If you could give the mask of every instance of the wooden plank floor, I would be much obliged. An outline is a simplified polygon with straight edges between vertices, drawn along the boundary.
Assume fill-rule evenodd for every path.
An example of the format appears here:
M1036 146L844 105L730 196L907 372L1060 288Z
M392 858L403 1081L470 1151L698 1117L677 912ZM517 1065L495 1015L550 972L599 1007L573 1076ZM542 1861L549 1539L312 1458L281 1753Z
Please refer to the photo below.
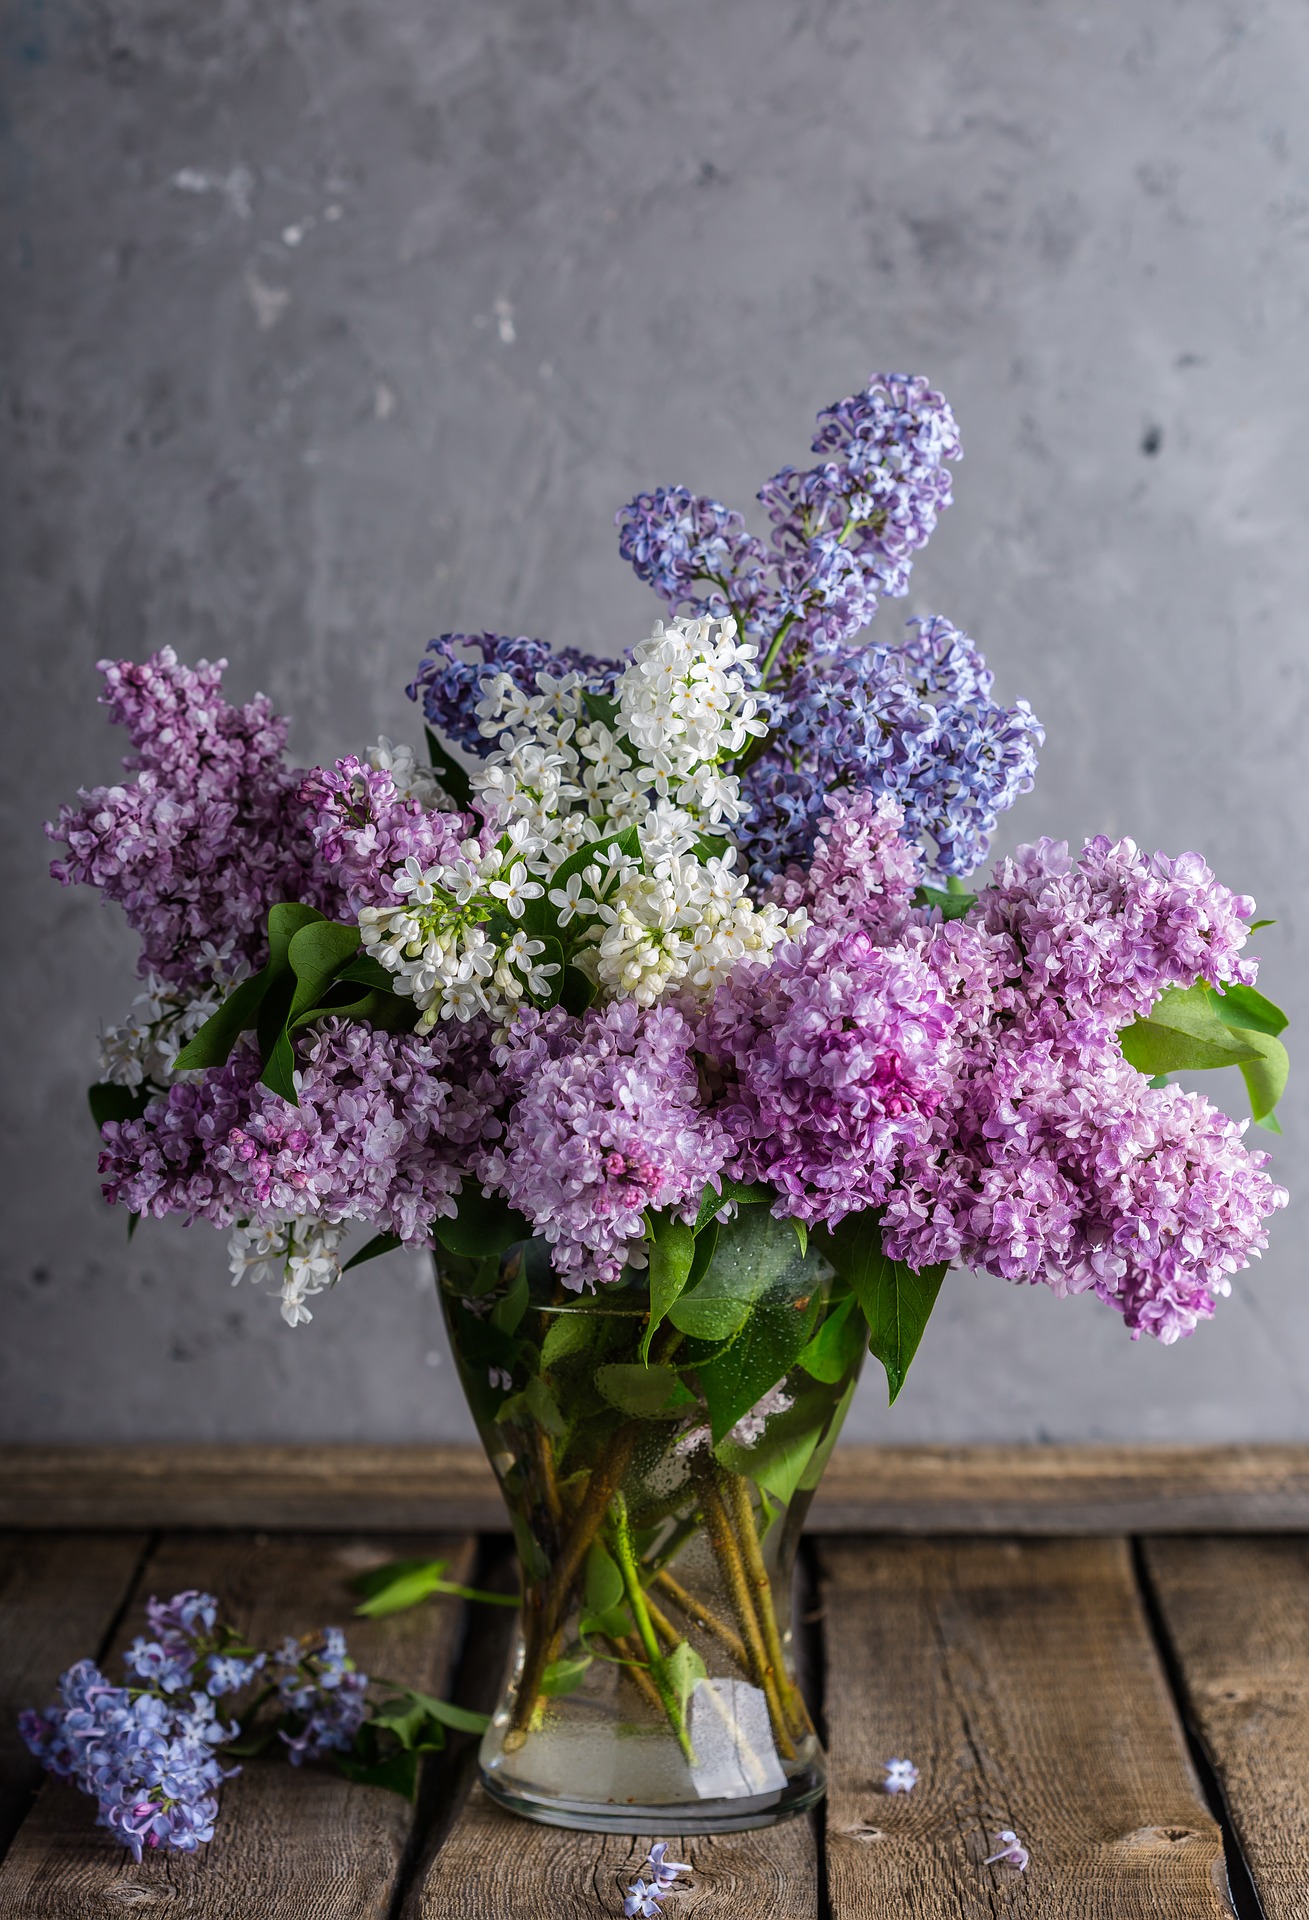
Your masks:
M760 1833L676 1842L697 1871L680 1911L743 1920L955 1920L1030 1913L1054 1920L1309 1920L1309 1538L1294 1535L1165 1537L843 1536L810 1541L812 1688L829 1744L833 1789L819 1816ZM366 1669L479 1705L496 1689L508 1615L446 1601L374 1623L349 1622L349 1575L403 1551L449 1557L463 1578L502 1583L509 1575L503 1543L468 1535L229 1533L11 1533L0 1537L0 1801L10 1828L0 1874L0 1920L71 1920L156 1908L179 1920L532 1920L615 1917L649 1842L540 1829L499 1812L473 1784L473 1743L462 1739L430 1762L417 1805L273 1758L252 1761L225 1789L216 1840L198 1854L132 1861L93 1825L91 1802L61 1784L40 1783L11 1730L15 1707L50 1699L59 1669L87 1653L109 1662L140 1628L145 1597L199 1584L217 1590L235 1623L264 1640L335 1621L350 1624L352 1649ZM982 1864L1000 1828L1014 1828L1032 1852L1029 1872ZM914 1759L922 1776L912 1795L887 1797L881 1764L894 1754Z

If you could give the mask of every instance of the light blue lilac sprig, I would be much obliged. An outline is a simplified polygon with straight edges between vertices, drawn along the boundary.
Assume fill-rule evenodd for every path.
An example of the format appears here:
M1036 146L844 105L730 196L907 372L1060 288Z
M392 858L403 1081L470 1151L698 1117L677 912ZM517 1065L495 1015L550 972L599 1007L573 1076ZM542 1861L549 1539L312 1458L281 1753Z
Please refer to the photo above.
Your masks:
M651 1920L660 1913L663 1901L675 1885L678 1876L692 1870L688 1863L667 1860L668 1843L660 1841L652 1845L641 1872L634 1883L627 1888L622 1911L628 1920Z

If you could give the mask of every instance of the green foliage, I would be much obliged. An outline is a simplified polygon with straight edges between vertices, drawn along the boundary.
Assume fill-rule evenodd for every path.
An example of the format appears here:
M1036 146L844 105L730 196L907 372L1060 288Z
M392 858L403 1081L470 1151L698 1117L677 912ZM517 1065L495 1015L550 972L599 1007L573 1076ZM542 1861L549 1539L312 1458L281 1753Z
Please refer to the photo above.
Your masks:
M785 1504L790 1502L823 1436L830 1403L829 1395L813 1389L798 1395L792 1407L770 1418L760 1439L746 1449L724 1438L715 1448L716 1455L727 1468L750 1479Z
M759 1296L803 1264L790 1225L752 1207L720 1232L712 1261L694 1289L687 1289L674 1303L666 1316L678 1330L703 1341L724 1341L738 1334Z
M650 1224L649 1286L650 1308L649 1320L641 1347L642 1362L648 1362L651 1340L671 1308L688 1285L696 1248L696 1238L693 1230L682 1221L667 1215L655 1215Z
M811 1340L798 1356L798 1364L815 1379L826 1384L836 1384L857 1361L865 1343L866 1326L853 1293L832 1308Z
M567 1430L565 1420L551 1391L539 1374L533 1374L528 1380L524 1388L504 1401L496 1415L498 1424L516 1424L530 1428L539 1428L554 1438L561 1438Z
M467 811L471 806L472 792L469 774L466 769L449 754L430 727L424 727L430 762L446 792L461 811Z
M1290 1059L1279 1037L1289 1023L1283 1010L1256 989L1232 983L1220 993L1199 981L1189 989L1166 989L1145 1019L1134 1022L1121 1032L1120 1041L1125 1060L1155 1080L1170 1072L1204 1070L1233 1065L1240 1066L1255 1122L1270 1131L1281 1132L1273 1112L1286 1086Z
M96 1128L102 1128L109 1122L123 1122L139 1118L154 1095L149 1087L143 1086L132 1088L115 1083L104 1082L93 1084L88 1090L88 1104Z
M647 1418L675 1415L692 1398L681 1385L677 1372L669 1366L651 1366L639 1363L607 1363L596 1370L595 1383L599 1391L610 1404L633 1416Z
M774 1197L773 1189L764 1183L740 1183L723 1174L718 1188L707 1184L702 1195L693 1231L699 1235L728 1202L736 1202L738 1206L770 1202Z
M386 1231L375 1235L342 1266L342 1273L347 1272L381 1255L398 1249L403 1243L398 1235Z
M945 921L950 921L964 917L976 903L977 896L964 889L961 883L951 875L944 890L925 885L919 886L913 896L913 904L920 907L939 908Z
M527 1219L501 1199L486 1195L474 1180L466 1179L457 1198L455 1217L438 1219L434 1225L435 1236L444 1248L459 1256L479 1258L502 1253L515 1243L532 1239L534 1229Z
M593 1656L584 1653L564 1656L549 1663L545 1668L541 1683L541 1692L549 1697L558 1697L573 1692L581 1685L590 1666L593 1662Z
M546 1333L541 1349L541 1365L547 1369L590 1347L593 1335L593 1322L584 1312L566 1312L558 1315L553 1319Z
M943 1263L917 1272L903 1263L890 1261L883 1251L880 1213L870 1211L846 1216L835 1229L822 1234L823 1247L832 1264L852 1288L868 1327L870 1348L886 1369L890 1404L898 1397L948 1267Z
M788 1299L780 1288L748 1310L743 1324L719 1353L698 1366L698 1379L709 1411L712 1437L716 1444L792 1367L808 1343L821 1305L821 1284L816 1278L811 1293Z
M402 1559L361 1574L350 1583L352 1591L365 1597L355 1611L360 1617L379 1618L412 1608L434 1595L462 1598L494 1605L516 1607L518 1603L515 1597L469 1588L444 1578L448 1562L441 1560Z
M688 1704L697 1683L708 1676L703 1660L687 1640L682 1640L667 1654L652 1658L650 1662L651 1675L662 1696L675 1699L680 1713L685 1716Z

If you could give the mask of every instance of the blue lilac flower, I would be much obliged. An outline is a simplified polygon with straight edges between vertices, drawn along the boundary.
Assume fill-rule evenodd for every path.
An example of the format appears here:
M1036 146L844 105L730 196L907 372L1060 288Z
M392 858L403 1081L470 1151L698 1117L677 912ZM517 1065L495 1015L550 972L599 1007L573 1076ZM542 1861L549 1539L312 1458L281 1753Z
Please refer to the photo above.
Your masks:
M538 672L559 676L571 671L580 674L590 691L610 695L622 663L596 658L570 646L555 651L538 639L482 633L446 633L431 641L415 678L407 690L410 698L421 703L429 724L465 750L483 758L495 743L481 735L476 707L485 678L504 672L524 693L535 694Z
M212 1654L208 1657L204 1688L210 1697L215 1698L240 1690L250 1684L264 1666L267 1655L260 1653L248 1658L229 1654Z
M123 1657L129 1671L145 1681L149 1685L167 1693L175 1692L190 1681L197 1652L192 1642L168 1642L148 1641L139 1635Z
M291 1765L298 1766L336 1751L348 1751L367 1714L368 1676L354 1670L349 1659L345 1637L339 1628L327 1628L317 1639L306 1644L289 1639L274 1657L280 1705L300 1723L294 1732L281 1731Z
M770 626L776 624L776 595L766 587L765 572L771 558L763 544L748 532L740 515L708 497L693 495L686 487L660 488L636 496L614 518L620 529L620 554L678 615L723 617L735 612L750 633L760 631L759 611L766 606L773 614Z
M938 617L910 622L910 636L902 646L821 649L797 670L786 692L786 719L768 751L749 769L742 787L750 813L744 833L754 872L766 878L810 853L828 792L861 787L889 791L903 809L907 837L931 841L931 865L944 874L966 875L985 857L998 815L1031 787L1042 729L1024 700L1005 710L991 699L992 674L969 637Z

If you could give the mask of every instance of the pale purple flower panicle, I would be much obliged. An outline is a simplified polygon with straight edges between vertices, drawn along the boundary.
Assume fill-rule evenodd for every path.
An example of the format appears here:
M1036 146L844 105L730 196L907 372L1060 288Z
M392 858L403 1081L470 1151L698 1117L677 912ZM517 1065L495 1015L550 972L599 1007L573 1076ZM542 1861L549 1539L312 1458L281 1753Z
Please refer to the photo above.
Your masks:
M123 764L137 775L130 783L82 791L77 806L65 806L46 832L68 850L50 869L63 884L88 883L122 906L129 924L143 938L138 970L182 987L210 984L212 972L204 947L220 947L256 966L264 960L267 908L280 900L301 900L331 914L341 903L335 888L317 878L297 799L302 774L282 766L287 727L262 695L238 709L221 698L222 661L183 667L168 647L141 664L100 662L107 688L101 698L113 721L126 727L134 749Z
M757 631L757 623L748 617L765 596L764 572L771 559L763 543L748 533L740 514L707 497L693 495L685 487L661 488L637 496L614 517L620 529L619 553L677 614L723 618L733 612L745 616L747 631Z
M379 770L353 756L338 761L333 769L315 768L304 777L299 796L320 869L340 887L352 915L364 907L395 904L394 873L412 856L425 868L457 860L462 840L474 835L478 824L468 816L425 809L416 799L399 794L390 770Z
M826 797L827 819L822 819L809 868L791 865L765 895L791 911L803 906L813 924L829 928L862 928L882 944L900 937L909 920L913 895L922 878L919 853L903 837L903 812L892 796L861 789Z
M770 1180L777 1186L779 1216L833 1225L848 1213L882 1205L907 1152L930 1141L933 1115L948 1091L954 1016L929 968L909 950L878 947L864 930L814 927L800 943L781 948L769 966L737 976L720 989L701 1022L699 1046L723 1081L722 1119L736 1147L728 1170L743 1181Z
M1030 1859L1029 1849L1020 1843L1015 1832L1010 1829L1003 1829L995 1836L1000 1845L999 1850L984 1860L983 1864L1002 1862L1021 1872L1026 1870Z
M691 1217L705 1183L720 1173L729 1145L718 1121L702 1107L691 1049L693 1036L681 1014L669 1007L644 1010L625 1000L576 1020L557 1009L546 1015L522 1013L497 1056L507 1079L519 1092L502 1144L485 1157L481 1170L484 1184L501 1192L552 1246L552 1262L567 1286L575 1289L618 1280L626 1264L644 1263L645 1210L675 1209Z
M138 1120L106 1125L100 1164L106 1199L158 1217L175 1211L225 1226L244 1218L257 1222L299 1217L337 1222L361 1218L411 1244L426 1244L435 1218L451 1215L467 1156L496 1124L491 1116L498 1090L468 1043L468 1036L390 1034L331 1016L300 1039L299 1107L292 1106L258 1082L259 1064L253 1049L243 1043L228 1066L175 1085ZM447 1067L453 1047L468 1048L457 1069ZM462 1086L453 1089L446 1072L457 1071Z
M913 1762L902 1758L893 1758L883 1763L886 1775L883 1790L890 1795L910 1792L919 1780L919 1770Z

